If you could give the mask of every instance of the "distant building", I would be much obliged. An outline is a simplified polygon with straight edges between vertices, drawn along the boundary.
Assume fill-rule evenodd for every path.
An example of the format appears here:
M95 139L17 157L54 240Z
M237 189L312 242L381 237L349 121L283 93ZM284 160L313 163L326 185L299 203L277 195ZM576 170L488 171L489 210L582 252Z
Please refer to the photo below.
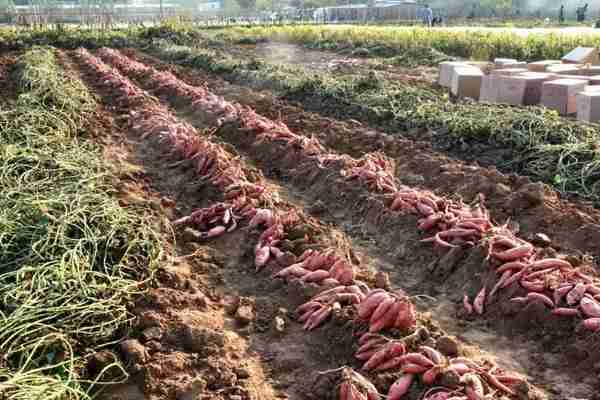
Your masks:
M205 12L218 11L223 10L224 6L222 0L210 0L212 1L208 1L197 4L197 11L200 12Z
M383 6L402 5L416 5L416 1L404 0L376 0L375 2L375 6Z

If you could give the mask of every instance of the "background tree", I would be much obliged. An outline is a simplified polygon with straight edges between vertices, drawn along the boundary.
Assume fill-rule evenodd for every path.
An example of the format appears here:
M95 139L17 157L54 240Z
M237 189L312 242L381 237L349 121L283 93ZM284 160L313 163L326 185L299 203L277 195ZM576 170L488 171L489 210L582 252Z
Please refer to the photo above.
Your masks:
M242 10L254 10L256 7L257 0L237 0L237 2L239 6Z
M265 11L270 10L272 5L272 1L270 0L255 0L255 6L258 11Z
M225 14L229 16L236 16L240 14L242 9L238 2L235 0L223 0L223 9Z
M502 15L506 16L511 10L513 5L513 0L480 0L480 5L481 9L491 12L495 15Z

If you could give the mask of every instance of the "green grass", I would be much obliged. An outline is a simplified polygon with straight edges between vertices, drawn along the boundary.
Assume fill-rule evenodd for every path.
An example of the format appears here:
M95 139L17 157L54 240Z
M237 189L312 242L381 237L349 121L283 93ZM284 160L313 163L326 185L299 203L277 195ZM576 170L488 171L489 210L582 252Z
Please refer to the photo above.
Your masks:
M142 281L150 279L162 256L159 228L146 209L120 206L115 196L114 177L96 145L85 137L84 126L96 105L96 100L79 80L66 77L58 65L53 50L46 48L34 48L21 57L15 77L19 83L21 91L14 108L0 110L0 185L3 189L0 198L0 350L4 361L0 361L0 393L10 399L87 399L99 384L126 377L122 367L115 363L98 376L87 376L84 359L97 350L112 346L122 335L132 319L126 305L143 291Z
M244 44L272 40L296 43L312 48L352 53L357 49L366 50L365 56L380 57L401 57L407 54L419 54L421 50L438 52L448 57L458 57L479 60L491 60L497 57L509 57L527 61L560 58L567 52L578 46L600 47L600 34L569 35L556 33L548 34L534 33L527 35L521 35L507 31L503 32L477 31L450 31L417 27L356 25L352 26L297 25L271 26L235 27L213 29L204 29L184 24L165 24L158 27L117 29L107 31L72 28L57 30L48 29L30 30L15 28L0 28L0 50L14 50L27 49L35 45L50 45L70 49L78 47L96 48L104 46L121 47L143 45L155 38L166 39L180 45L197 45L201 40L226 45L233 43Z
M597 125L586 124L560 117L556 112L539 107L516 107L465 102L451 103L445 93L426 87L413 86L380 78L377 74L341 77L321 71L317 74L297 66L275 65L258 60L236 59L221 51L170 45L165 41L156 43L153 53L164 60L222 75L229 80L259 88L273 89L285 98L300 101L319 112L339 118L355 118L367 121L390 132L421 139L423 128L434 130L433 143L451 152L466 148L472 154L477 149L490 150L499 149L508 150L509 156L496 161L496 165L506 171L518 172L549 184L562 193L575 194L589 200L600 201L600 158L596 143L599 138Z
M134 27L123 29L105 30L89 29L85 29L74 27L59 29L28 29L17 27L2 27L0 30L0 51L21 50L27 50L34 46L49 45L61 48L70 49L74 49L82 46L89 48L98 48L103 46L122 47L135 45L138 41L142 39L147 30L145 29Z
M530 34L524 36L509 32L461 31L448 31L409 27L373 26L327 26L293 25L288 26L254 27L235 27L219 30L207 30L205 34L225 42L238 43L251 40L255 42L267 40L283 41L300 44L312 48L340 51L347 51L357 48L363 48L371 51L375 57L386 56L391 57L400 56L412 49L433 49L449 56L480 60L492 60L497 57L507 57L530 61L549 59L559 59L569 51L578 46L600 47L600 34L565 35L561 34Z

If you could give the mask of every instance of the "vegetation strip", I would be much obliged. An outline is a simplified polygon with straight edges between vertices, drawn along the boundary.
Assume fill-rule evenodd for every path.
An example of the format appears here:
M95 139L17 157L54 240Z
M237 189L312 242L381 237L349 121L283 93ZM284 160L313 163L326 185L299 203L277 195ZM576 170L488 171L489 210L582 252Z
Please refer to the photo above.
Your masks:
M85 369L86 357L118 340L131 319L125 304L142 291L140 283L150 277L161 255L158 227L147 218L148 210L121 207L113 194L111 170L100 159L100 153L92 141L82 135L86 120L95 109L95 99L80 81L66 77L60 69L52 49L35 47L20 58L17 74L21 92L14 107L0 111L0 122L3 134L0 143L3 194L0 198L0 263L4 268L0 277L0 351L5 362L0 365L0 392L8 398L90 398L95 387L127 376L117 362L110 364L96 376L88 376Z
M432 49L453 56L479 60L492 60L498 57L514 58L520 60L537 61L547 59L558 59L576 47L598 47L600 43L600 35L596 34L566 35L549 33L521 35L509 32L494 32L472 29L457 31L417 28L362 26L345 27L331 26L292 25L288 26L253 27L238 27L209 31L209 36L232 43L254 43L262 41L274 40L295 43L312 48L328 50L340 50L353 51L357 49L364 49L368 55L391 57L401 55L408 51L426 51ZM182 26L178 29L188 34L196 28Z

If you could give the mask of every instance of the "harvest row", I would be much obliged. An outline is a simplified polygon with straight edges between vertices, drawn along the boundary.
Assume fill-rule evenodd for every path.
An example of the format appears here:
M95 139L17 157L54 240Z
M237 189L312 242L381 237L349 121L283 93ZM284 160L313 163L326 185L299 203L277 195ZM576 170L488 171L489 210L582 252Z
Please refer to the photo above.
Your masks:
M578 347L594 345L594 335L581 335L565 334L579 325L577 320L572 317L578 312L567 304L578 301L572 299L548 309L548 298L553 298L554 290L559 288L563 279L575 279L583 284L590 277L573 275L577 270L570 267L570 272L550 266L536 273L539 265L530 266L529 257L533 263L547 257L553 262L563 262L545 248L534 249L529 243L515 238L511 245L504 246L505 242L501 236L513 237L512 233L502 227L496 227L482 233L484 240L464 257L459 256L466 248L452 249L438 264L453 260L449 267L460 268L462 263L475 264L474 273L481 274L484 287L472 293L478 304L474 309L476 315L480 305L484 303L487 293L491 293L487 300L492 299L491 303L484 306L491 321L496 321L499 315L521 321L523 316L534 314L530 321L537 323L542 319L548 328L547 332L561 342L574 344ZM322 151L315 139L301 138L293 134L289 139L279 139L280 135L289 136L287 128L264 119L258 126L275 126L279 136L272 137L265 133L255 136L250 134L242 135L226 126L216 132L271 169L283 170L308 191L317 200L340 202L340 207L356 208L358 195L355 182L345 180L342 175L346 165L360 161ZM110 52L102 51L102 55L142 82L146 88L154 90L175 104L190 104L195 92L193 87L183 85L171 76L167 85L147 66L144 73L136 76L131 71L130 62L121 58ZM382 203L376 200L367 202L366 207L369 220L379 229L387 225L383 221L398 220L400 224L391 224L391 231L384 228L380 234L405 240L402 235L396 236L394 230L415 220L389 211L390 199ZM489 264L491 242L493 236L498 236L491 251L507 250L510 256L510 246L521 252L525 246L526 254L516 255L516 262L497 260ZM374 165L380 179L379 190L385 192L389 182L393 180L393 168L387 168L391 175L376 163L366 163ZM286 146L286 142L307 148L313 159L302 160ZM593 353L580 353L587 363L593 364L595 360ZM569 259L585 270L593 273L592 265L580 265L581 260ZM547 273L549 287L539 288L540 278ZM502 264L508 264L511 268L510 276L501 268L497 274L492 267L502 268ZM199 110L190 108L192 115L202 115L201 120L211 120ZM458 277L472 278L461 272ZM145 69L136 63L134 69ZM370 189L378 190L376 182ZM331 162L319 162L320 157ZM586 324L595 322L592 316ZM577 285L565 285L572 289ZM592 291L597 285L589 285ZM365 156L366 161L374 155ZM465 309L470 309L470 300ZM538 332L539 327L529 332ZM369 186L367 179L363 187ZM559 316L565 314L571 315L566 317ZM339 193L348 193L345 197ZM529 283L537 283L535 287ZM583 303L588 303L589 297Z

